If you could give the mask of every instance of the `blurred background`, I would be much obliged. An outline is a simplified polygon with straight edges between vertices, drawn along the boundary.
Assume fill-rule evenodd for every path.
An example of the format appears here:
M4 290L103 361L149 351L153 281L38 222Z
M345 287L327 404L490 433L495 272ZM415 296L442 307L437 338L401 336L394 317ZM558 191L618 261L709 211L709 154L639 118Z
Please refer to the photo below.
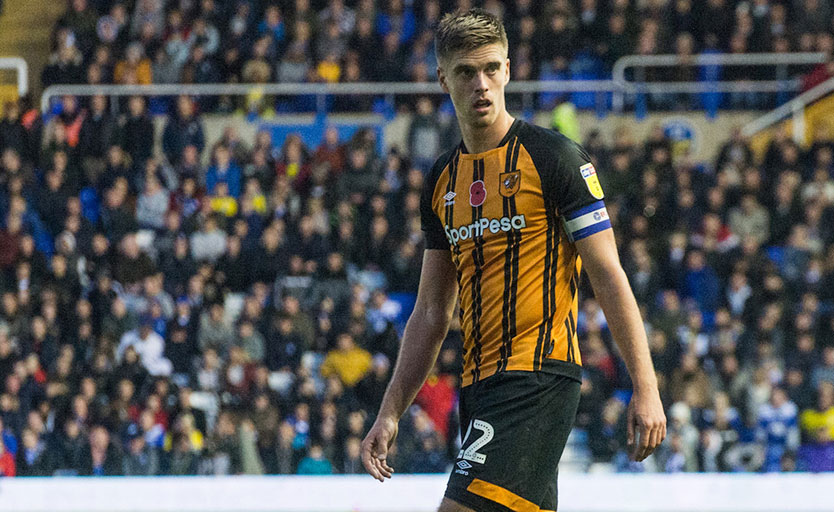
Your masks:
M578 331L584 366L580 412L560 466L561 473L619 474L718 473L814 473L834 470L834 10L829 0L500 0L471 1L348 0L0 0L0 477L53 476L38 486L70 476L339 475L362 473L358 447L381 401L418 285L423 246L418 198L426 173L439 153L460 141L452 105L436 84L433 29L444 12L478 5L502 17L509 37L512 80L506 99L513 115L559 131L584 145L599 172L625 267L644 317L669 423L667 441L647 462L631 463L626 456L624 414L632 386L587 280L582 280ZM402 421L390 461L399 473L447 473L459 446L457 399L461 343L459 325L453 325L432 374Z

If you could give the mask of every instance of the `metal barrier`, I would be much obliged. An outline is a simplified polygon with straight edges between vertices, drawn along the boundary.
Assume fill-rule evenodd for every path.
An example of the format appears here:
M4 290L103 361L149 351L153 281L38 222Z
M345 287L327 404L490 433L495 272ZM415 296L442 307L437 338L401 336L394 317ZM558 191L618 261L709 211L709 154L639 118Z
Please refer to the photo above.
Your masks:
M612 80L630 93L650 84L633 82L626 79L626 70L630 68L692 66L763 66L786 65L806 65L826 62L827 56L822 52L799 52L795 53L704 54L694 55L688 58L675 54L651 55L633 55L625 56L617 60L612 69ZM721 91L721 87L736 87L728 84L745 85L744 91L755 92L773 92L755 89L762 83L778 83L782 81L764 81L748 80L746 81L715 81L719 88L711 90ZM688 92L683 90L669 92Z
M807 91L770 112L754 120L742 127L742 135L749 137L771 127L790 115L793 121L793 140L799 144L804 141L805 133L805 108L811 103L825 96L834 91L834 77Z
M319 96L338 95L378 95L383 96L425 94L444 94L439 85L435 83L368 82L362 83L312 84L307 83L233 84L163 84L141 85L54 85L45 89L41 97L41 110L48 110L50 99L62 95L89 96L100 94L111 96L122 96L215 95L243 96L256 89L267 95L302 96L313 95ZM770 92L777 92L798 90L799 80L778 81L734 82L648 82L637 85L623 86L612 80L559 80L555 81L511 81L506 88L506 93L559 93L582 92L615 93L675 93Z
M523 94L587 92L594 93L615 93L614 110L621 112L624 94L679 93L690 94L711 93L753 92L765 93L797 91L801 85L798 79L776 80L756 80L728 81L712 80L681 82L634 82L626 79L626 70L635 67L669 67L683 65L697 66L714 65L770 66L777 65L804 65L825 62L825 53L782 53L770 54L757 53L753 54L699 54L687 59L677 55L626 56L615 62L612 80L511 81L506 92ZM99 94L114 96L139 95L145 96L190 95L225 95L244 96L255 90L268 95L299 96L317 95L317 108L323 111L326 97L330 95L378 95L391 99L394 95L443 94L438 83L380 82L317 84L304 83L232 84L165 84L143 85L54 85L45 89L41 97L41 109L47 111L51 98L63 95L89 96Z
M41 95L41 110L48 110L50 101L53 97L66 95L89 96L101 94L109 96L130 96L209 95L244 96L255 90L267 95L300 96L314 95L322 99L329 95L376 95L383 96L429 94L444 94L439 84L435 82L414 83L408 82L365 82L363 83L338 83L334 84L310 83L227 84L163 84L141 85L54 85L46 88ZM562 80L560 81L520 81L510 82L506 89L507 93L576 92L611 92L619 89L611 80L592 80L586 81Z
M691 66L758 66L819 64L826 61L827 55L821 52L798 52L793 53L701 54L685 57L675 54L651 55L631 55L622 57L616 61L612 69L612 80L629 93L650 92L690 93L709 92L775 92L798 91L802 85L798 79L781 80L760 80L681 82L675 83L667 82L659 83L633 82L626 79L626 70L630 68ZM614 98L614 110L622 110L624 99L623 94L616 94ZM707 91L692 85L707 86Z
M20 96L25 96L28 92L28 66L25 60L19 57L0 57L0 69L7 69L16 70L18 94Z

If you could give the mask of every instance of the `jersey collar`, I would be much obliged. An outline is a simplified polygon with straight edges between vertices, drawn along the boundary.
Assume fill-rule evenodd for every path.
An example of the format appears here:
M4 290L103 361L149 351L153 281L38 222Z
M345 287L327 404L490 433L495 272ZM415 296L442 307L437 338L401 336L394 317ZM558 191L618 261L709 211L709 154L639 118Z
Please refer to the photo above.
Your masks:
M520 126L521 122L519 118L515 118L513 122L505 135L495 148L488 150L486 151L491 151L495 149L499 148L507 144L513 137L518 130L519 125ZM459 147L461 154L470 154L464 143L463 139L461 139Z

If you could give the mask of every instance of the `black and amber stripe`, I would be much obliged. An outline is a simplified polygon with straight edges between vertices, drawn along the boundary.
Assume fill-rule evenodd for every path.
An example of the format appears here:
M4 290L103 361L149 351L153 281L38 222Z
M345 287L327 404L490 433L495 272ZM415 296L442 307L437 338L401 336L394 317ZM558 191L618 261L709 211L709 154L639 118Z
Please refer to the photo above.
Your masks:
M546 337L550 337L548 327L551 316L550 305L550 297L549 290L551 286L550 279L551 274L550 269L553 263L554 256L551 249L553 233L552 233L549 220L546 232L546 241L544 263L544 270L542 278L542 321L539 326L539 331L534 353L533 369L537 370L541 368L541 357L543 342Z
M546 231L544 266L542 289L542 307L543 321L540 327L534 355L534 369L541 369L546 354L552 342L553 320L554 313L557 308L556 298L557 278L559 259L559 253L560 229L555 206L545 195Z
M546 341L548 346L553 342L553 338L552 334L554 317L558 307L556 299L556 293L558 286L555 286L558 282L557 276L558 270L560 242L560 224L555 214L555 205L549 212L549 225L552 226L553 233L552 240L552 246L551 250L554 256L553 262L550 268L551 276L551 285L549 289L551 309L550 316L547 321L547 330Z
M448 180L444 196L449 193L455 191L456 182L457 180L460 152L458 149L448 165ZM462 274L460 263L460 246L454 246L452 250L452 255L456 270L456 277L459 288L461 286ZM444 222L446 226L453 225L454 217L454 201L446 201L444 198L445 203ZM459 314L459 321L463 324L463 316L464 308L460 307L458 312ZM467 347L463 346L463 355L465 358Z
M517 296L519 280L519 250L522 237L522 233L519 229L511 231L513 236L512 245L510 288L510 344L508 352L510 357L512 356L512 340L517 336L517 312L518 300ZM512 149L512 159L510 167L510 171L514 171L518 170L518 158L521 144L519 139L516 136ZM515 194L510 197L509 205L511 217L518 215L518 210L516 202L516 196Z
M482 304L482 292L481 288L482 282L484 261L483 240L483 234L473 238L472 260L474 264L474 273L471 281L472 307L473 356L475 365L472 369L473 382L478 382L480 375L480 368L482 348L481 330ZM484 179L484 159L473 160L473 182ZM472 222L477 223L482 216L483 204L472 206Z
M521 230L511 230L506 233L507 245L504 251L504 281L502 319L502 343L500 353L501 359L498 365L498 371L506 371L508 360L512 355L512 341L516 334L517 327L516 320L518 277L519 244L521 239ZM509 142L505 160L504 174L515 171L520 143L516 136ZM511 218L517 214L516 200L515 195L508 197L503 195L503 216ZM504 185L499 183L499 187Z
M568 318L566 319L567 341L567 349L566 360L569 362L576 362L576 358L574 350L574 345L576 330L576 322L574 318L573 310L572 308L568 310ZM578 286L579 274L578 269L575 269L571 276L570 283L570 299L572 304L576 301Z

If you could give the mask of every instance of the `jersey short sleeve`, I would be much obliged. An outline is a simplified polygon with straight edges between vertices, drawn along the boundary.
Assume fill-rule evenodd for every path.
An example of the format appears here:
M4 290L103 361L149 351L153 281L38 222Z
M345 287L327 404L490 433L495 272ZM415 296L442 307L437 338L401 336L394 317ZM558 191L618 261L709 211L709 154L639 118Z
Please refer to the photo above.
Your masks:
M434 209L432 204L435 188L440 175L450 160L451 151L440 157L435 163L431 171L424 182L422 191L420 204L421 228L423 230L426 243L426 249L440 249L449 250L450 246L441 221Z
M533 132L529 137L532 143L531 154L542 178L542 187L546 202L551 207L555 207L562 220L569 239L574 242L612 226L603 200L604 196L596 170L587 152L579 145L561 134L538 127L533 127Z

